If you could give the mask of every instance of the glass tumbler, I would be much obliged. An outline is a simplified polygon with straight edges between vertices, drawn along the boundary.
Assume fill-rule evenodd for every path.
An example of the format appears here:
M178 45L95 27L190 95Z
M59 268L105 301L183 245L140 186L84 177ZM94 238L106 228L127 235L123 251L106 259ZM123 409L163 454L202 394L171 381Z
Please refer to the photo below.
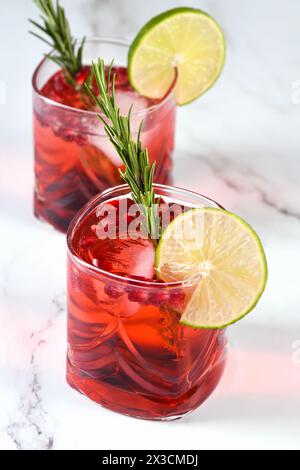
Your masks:
M66 232L70 222L76 213L90 198L108 188L122 183L119 173L122 163L107 136L96 112L79 109L72 105L65 105L44 96L44 88L59 70L58 66L46 57L38 66L33 75L33 115L35 171L34 210L36 216L62 232ZM172 154L174 146L176 106L172 87L162 100L149 100L138 95L130 86L128 82L126 65L129 45L126 41L106 38L92 38L85 41L83 64L89 66L94 58L102 57L108 65L113 60L117 71L116 91L117 101L122 111L126 112L133 103L132 124L132 133L136 136L139 124L143 120L142 144L148 148L150 161L157 161L155 179L157 183L170 184L172 180Z
M97 403L115 411L134 417L161 420L180 418L198 407L213 391L221 378L225 364L227 345L225 330L195 329L180 324L179 306L188 294L190 286L182 282L165 283L132 279L105 271L83 260L78 253L79 233L97 208L112 201L120 200L129 193L128 187L123 185L103 192L95 198L76 216L68 230L68 330L67 381L71 386ZM155 185L155 192L165 200L188 208L208 206L219 207L216 203L196 193L162 185Z

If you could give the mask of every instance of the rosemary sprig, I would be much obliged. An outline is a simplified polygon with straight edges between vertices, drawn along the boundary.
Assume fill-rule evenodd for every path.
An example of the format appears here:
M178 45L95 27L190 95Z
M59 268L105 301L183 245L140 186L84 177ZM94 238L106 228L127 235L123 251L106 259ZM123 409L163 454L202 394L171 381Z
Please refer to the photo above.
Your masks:
M146 148L142 148L141 139L141 133L143 122L140 123L136 141L133 138L131 132L131 119L132 105L127 116L121 116L119 107L117 106L115 98L115 74L112 74L113 61L108 69L108 75L106 80L105 71L105 64L101 58L97 62L93 62L92 68L100 96L96 96L90 86L86 83L86 89L97 105L98 105L104 116L98 114L98 117L103 124L106 132L111 142L114 146L125 166L125 172L120 170L120 174L122 178L130 187L135 203L141 206L146 218L147 226L147 230L150 237L155 240L159 238L159 228L158 206L155 200L155 195L153 187L153 180L155 169L155 163L149 164L148 152Z
M66 71L70 80L74 85L74 78L76 74L82 67L82 56L85 39L84 37L79 45L72 37L69 24L64 10L60 5L60 1L57 0L55 6L52 0L33 0L41 12L40 17L42 21L41 24L33 20L29 20L32 25L38 30L38 32L30 31L30 33L54 49L55 53L46 56L57 64Z

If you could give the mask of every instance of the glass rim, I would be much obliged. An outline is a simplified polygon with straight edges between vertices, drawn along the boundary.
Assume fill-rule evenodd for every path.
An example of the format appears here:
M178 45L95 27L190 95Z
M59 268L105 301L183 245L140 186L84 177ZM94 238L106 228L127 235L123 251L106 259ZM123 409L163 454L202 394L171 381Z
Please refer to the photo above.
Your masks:
M37 84L37 79L42 68L46 62L50 61L48 56L54 53L54 49L52 49L39 63L35 69L32 76L32 87L34 94L47 103L63 110L84 115L96 117L99 111L93 111L81 109L59 103L41 94ZM156 103L137 111L133 111L131 115L137 116L152 112L157 110L161 107L173 97L173 93L177 79L177 72L174 68L174 79L169 89L163 97ZM123 46L129 48L131 43L128 39L123 38L104 36L91 36L86 38L85 43L96 43L100 42L104 43L113 44L117 46ZM176 106L175 99L174 99L174 103Z
M114 193L115 192L124 190L128 188L130 193L129 185L123 184L108 189L98 194L91 199L80 209L72 220L68 228L66 237L67 243L68 254L71 255L77 264L91 272L96 276L100 275L106 279L132 286L146 288L185 288L189 285L188 281L158 282L138 280L139 279L133 279L106 271L88 263L80 258L75 251L72 242L72 238L73 232L77 224L82 220L84 216L90 212L91 208L97 200ZM154 188L160 189L164 189L169 191L173 191L179 194L191 195L202 199L217 208L223 208L217 202L210 198L194 191L172 186L154 183Z

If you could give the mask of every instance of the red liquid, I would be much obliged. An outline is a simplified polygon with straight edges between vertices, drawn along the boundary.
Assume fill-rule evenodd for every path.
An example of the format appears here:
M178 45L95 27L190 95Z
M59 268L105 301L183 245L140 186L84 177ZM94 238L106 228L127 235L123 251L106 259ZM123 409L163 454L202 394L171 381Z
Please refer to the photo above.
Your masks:
M39 93L34 95L34 125L35 171L36 182L35 193L35 216L48 222L60 231L66 231L73 216L92 196L110 187L123 184L118 172L122 164L104 132L101 124L94 114L76 112L74 108L84 110L93 109L92 104L84 93L77 91L65 79L63 74L60 70L48 80ZM167 100L155 110L139 116L133 116L133 133L143 118L142 144L148 147L150 161L158 162L155 177L156 182L167 184L171 183L172 153L174 145L175 115L176 108L173 100ZM128 81L127 69L123 67L116 67L116 97L122 113L127 113L131 104L134 104L133 111L140 111L159 103L140 96L132 89ZM87 66L75 78L79 86L85 82L91 69ZM68 107L55 105L59 103ZM47 102L43 97L51 99Z
M68 345L67 378L69 384L96 402L116 411L137 417L151 419L169 419L183 416L198 407L211 393L219 382L224 369L226 353L226 340L224 331L194 329L180 325L179 319L187 294L183 287L169 287L157 283L154 270L154 247L151 240L119 239L123 232L117 234L118 238L111 240L99 240L94 229L99 221L95 210L85 218L72 234L72 246L77 256L89 264L118 275L129 278L127 283L99 273L92 273L88 268L81 265L69 253L68 266ZM148 281L146 285L136 284L135 279ZM118 202L114 201L114 205L118 207Z

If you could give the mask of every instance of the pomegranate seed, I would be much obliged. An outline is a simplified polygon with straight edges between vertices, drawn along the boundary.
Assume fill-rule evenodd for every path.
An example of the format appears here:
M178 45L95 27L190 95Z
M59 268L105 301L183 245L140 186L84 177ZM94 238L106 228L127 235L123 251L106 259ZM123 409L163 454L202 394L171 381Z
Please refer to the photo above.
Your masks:
M89 76L90 71L90 67L86 66L85 66L78 72L77 73L75 78L77 83L77 84L81 85L82 84L86 81L88 76Z
M177 310L181 310L182 306L183 308L185 297L185 295L182 289L176 289L172 291L171 290L170 295L169 302L170 306Z
M153 292L149 293L149 303L156 306L167 303L169 299L169 292L165 291L158 292L152 291Z
M120 297L120 296L124 294L123 290L119 287L115 286L111 284L105 284L104 291L109 297L116 299Z
M131 289L128 293L128 300L132 302L134 302L146 304L148 300L148 296L144 289L140 288L135 288L137 289L132 288Z

